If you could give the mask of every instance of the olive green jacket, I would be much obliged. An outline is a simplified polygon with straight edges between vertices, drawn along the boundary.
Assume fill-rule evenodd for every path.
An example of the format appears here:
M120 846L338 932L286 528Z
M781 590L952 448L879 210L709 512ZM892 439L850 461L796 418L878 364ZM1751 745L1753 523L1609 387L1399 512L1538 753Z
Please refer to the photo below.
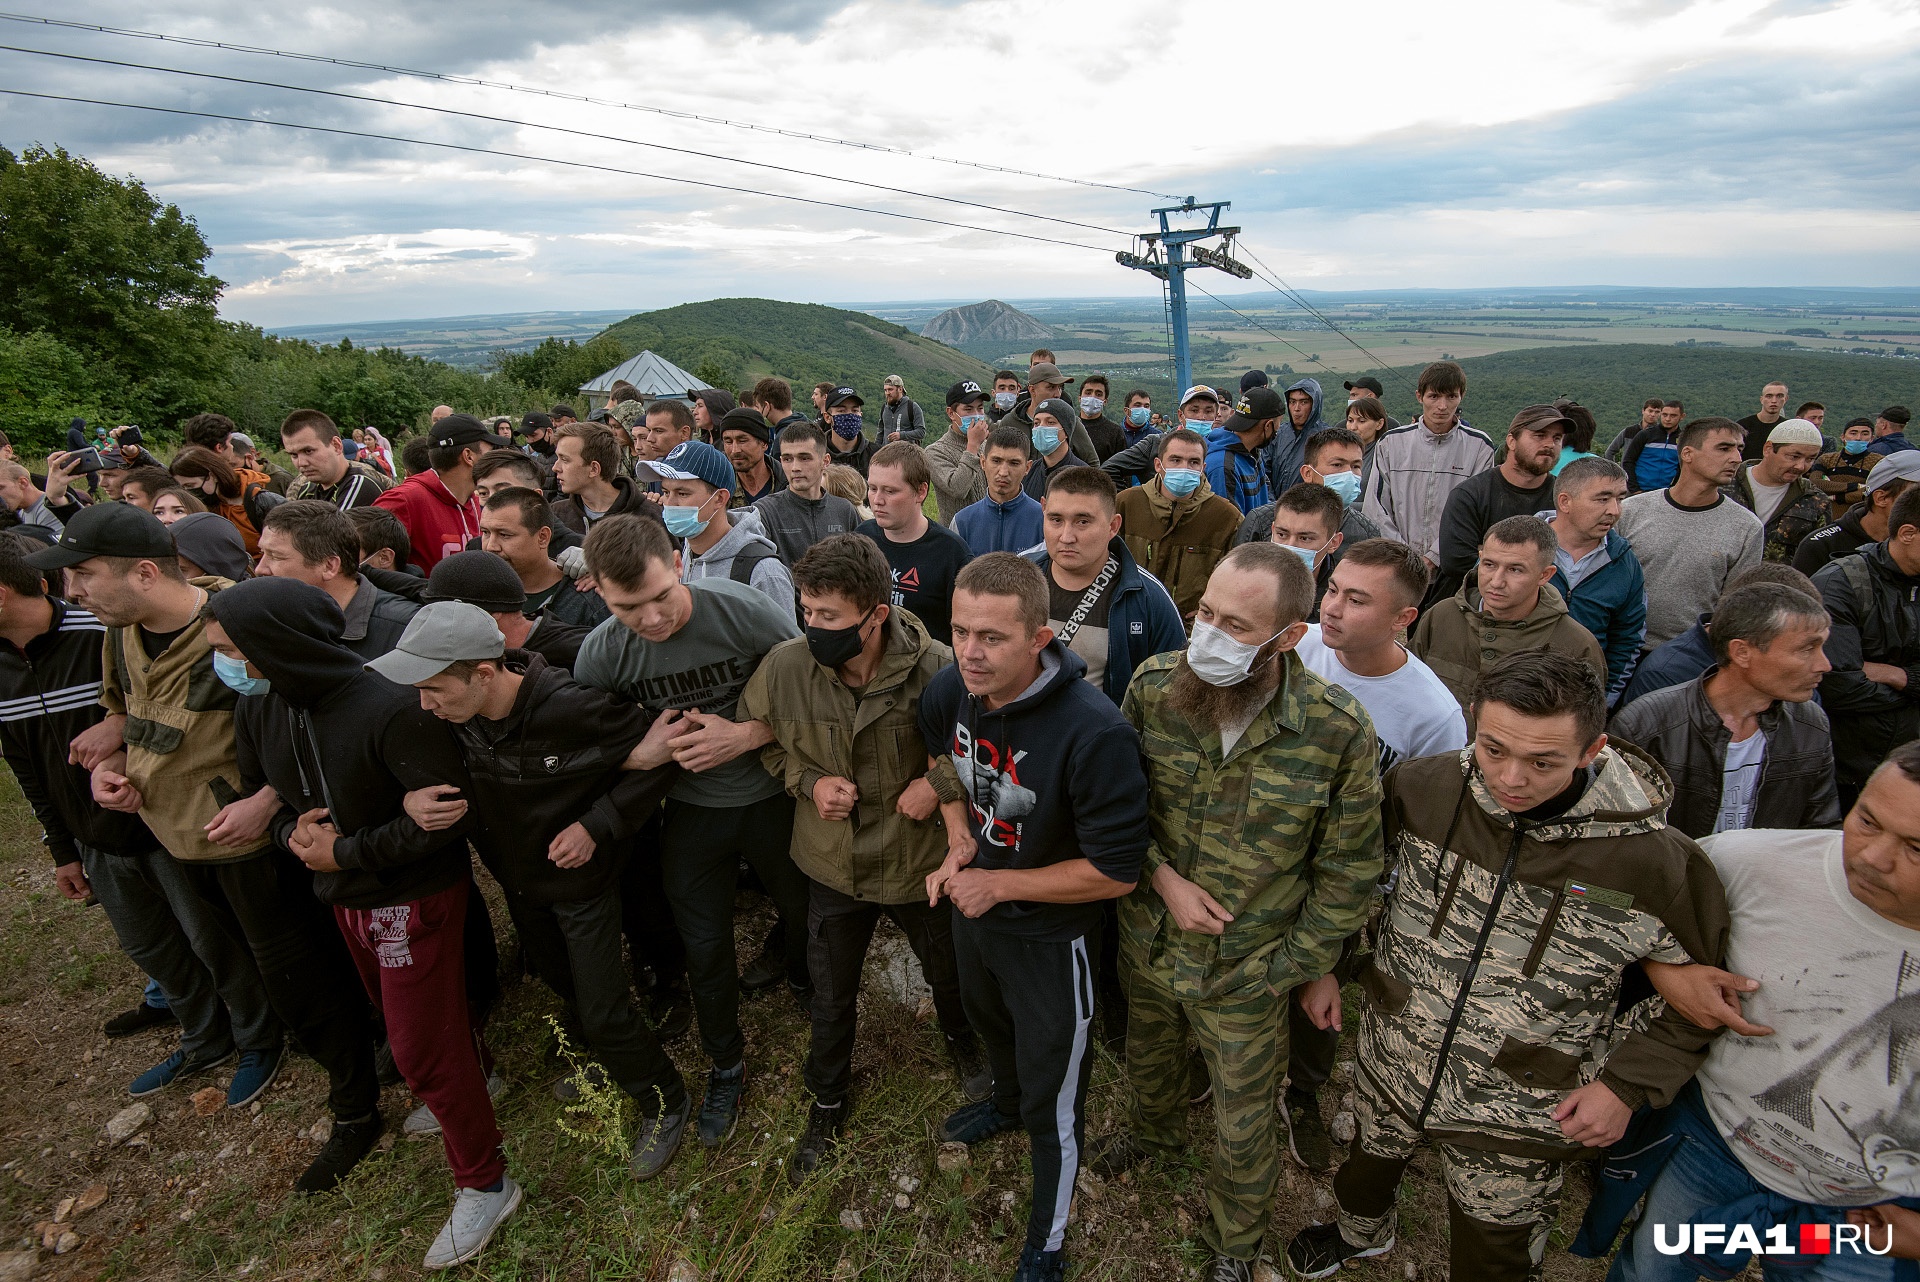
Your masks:
M894 807L909 784L925 775L942 800L958 800L963 794L951 761L943 756L931 770L917 718L917 699L931 679L953 660L949 648L933 640L912 613L895 606L889 619L886 650L872 680L857 695L832 671L814 660L803 637L781 643L766 654L741 695L738 719L762 721L771 728L775 740L762 749L761 764L797 801L791 851L796 864L809 878L850 897L884 905L925 900L924 880L945 858L948 844L937 813L926 821L912 821ZM825 820L816 809L812 789L820 779L835 776L852 780L860 794L853 820Z
M1410 649L1433 669L1466 710L1481 670L1509 654L1542 650L1557 651L1588 662L1598 672L1604 688L1608 678L1605 656L1593 635L1571 617L1559 592L1551 585L1541 587L1536 608L1525 618L1511 622L1498 621L1484 613L1477 587L1470 580L1452 597L1435 605L1422 617L1413 634Z

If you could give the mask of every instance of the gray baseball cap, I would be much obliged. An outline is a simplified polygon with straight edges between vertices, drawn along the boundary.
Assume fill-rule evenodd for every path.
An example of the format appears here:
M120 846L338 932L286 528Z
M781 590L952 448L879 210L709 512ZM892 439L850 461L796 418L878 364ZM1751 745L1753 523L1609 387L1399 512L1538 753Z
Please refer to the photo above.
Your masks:
M1887 454L1869 471L1864 488L1865 493L1870 493L1893 481L1920 481L1920 450L1902 450Z
M499 659L505 651L504 636L490 615L479 607L465 602L445 601L426 604L409 622L395 649L364 666L399 685L411 685L432 678L456 662Z

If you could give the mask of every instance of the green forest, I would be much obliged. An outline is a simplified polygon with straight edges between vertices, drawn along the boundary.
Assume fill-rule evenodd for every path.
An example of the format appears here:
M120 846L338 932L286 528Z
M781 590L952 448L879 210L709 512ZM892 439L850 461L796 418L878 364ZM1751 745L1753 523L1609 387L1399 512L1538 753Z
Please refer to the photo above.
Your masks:
M485 372L394 351L279 337L217 315L223 282L205 270L212 252L190 215L153 197L137 178L109 176L83 158L38 146L17 154L0 147L0 429L28 452L57 446L71 417L166 431L193 413L215 409L267 442L289 410L318 407L344 425L374 424L393 436L412 431L438 402L481 414L522 412L577 398L579 385L644 349L651 349L714 385L735 391L770 373L794 383L797 402L819 381L850 384L877 401L883 376L899 372L937 425L943 388L962 378L988 379L992 368L967 354L861 312L748 297L714 300L636 314L583 341L550 339L527 351L500 353ZM1595 410L1603 441L1633 421L1645 396L1679 397L1692 415L1752 413L1761 384L1777 377L1790 383L1792 405L1811 398L1826 403L1832 424L1894 403L1920 403L1920 362L1811 352L1652 345L1559 345L1466 359L1468 419L1497 432L1522 405L1568 395ZM1390 412L1404 419L1413 413L1415 367L1373 370L1387 386ZM1198 353L1202 381L1233 386L1240 371L1209 366L1209 348ZM1331 420L1345 399L1336 379L1323 379ZM1160 408L1171 409L1172 389L1161 379L1147 381ZM1295 375L1284 365L1271 372L1282 386Z

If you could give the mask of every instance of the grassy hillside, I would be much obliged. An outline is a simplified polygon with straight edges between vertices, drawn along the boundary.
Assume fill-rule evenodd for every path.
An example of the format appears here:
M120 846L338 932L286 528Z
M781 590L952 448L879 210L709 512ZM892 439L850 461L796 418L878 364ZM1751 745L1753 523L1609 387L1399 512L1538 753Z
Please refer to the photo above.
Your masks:
M1598 345L1520 349L1463 360L1469 388L1462 410L1475 425L1500 433L1520 407L1567 395L1593 410L1600 424L1600 440L1607 441L1627 424L1637 423L1640 403L1650 395L1684 402L1689 419L1715 413L1737 418L1757 411L1760 386L1776 378L1789 384L1788 412L1809 399L1825 403L1830 436L1850 416L1871 416L1888 404L1920 405L1920 361L1819 353L1655 345ZM1419 366L1369 371L1386 383L1389 410L1404 421L1414 403L1413 389ZM1345 404L1339 378L1321 377L1331 404Z
M731 390L746 387L762 376L777 375L790 381L802 406L812 385L826 380L852 386L877 405L884 376L898 372L908 384L908 393L931 411L939 410L946 387L964 377L987 381L992 369L974 357L867 314L817 305L745 298L715 300L638 314L609 327L603 334L629 355L648 348L717 385Z

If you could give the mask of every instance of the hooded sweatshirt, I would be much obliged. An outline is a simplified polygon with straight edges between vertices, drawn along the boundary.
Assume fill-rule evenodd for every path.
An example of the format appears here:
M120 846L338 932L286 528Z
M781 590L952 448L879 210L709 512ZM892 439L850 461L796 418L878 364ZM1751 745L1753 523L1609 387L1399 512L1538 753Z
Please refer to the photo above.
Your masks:
M1205 470L1207 481L1214 493L1230 501L1243 514L1274 500L1276 496L1263 449L1249 449L1240 435L1223 426L1216 426L1207 432Z
M1319 383L1314 378L1301 378L1286 389L1287 396L1296 391L1306 392L1312 399L1312 407L1306 423L1298 428L1294 427L1290 410L1281 419L1273 439L1264 450L1273 496L1277 497L1301 481L1300 470L1304 462L1307 441L1326 426L1321 419L1323 399Z
M325 904L363 909L397 906L444 890L467 873L466 836L475 821L472 810L449 829L427 833L403 812L404 794L429 785L450 785L471 796L471 782L450 727L420 707L416 692L365 670L360 657L340 644L345 616L326 592L294 579L256 578L214 595L207 607L241 652L271 684L269 692L240 697L234 717L243 796L271 783L282 802L269 827L275 844L287 850L301 812L324 809L340 835L333 852L341 871L314 873L315 892Z
M1571 1089L1598 1079L1631 1108L1669 1103L1703 1060L1715 1036L1667 1009L1632 1031L1615 1013L1623 969L1637 960L1720 965L1730 927L1726 896L1710 862L1691 841L1663 822L1672 789L1659 765L1631 745L1614 742L1593 762L1584 792L1557 818L1531 819L1505 811L1486 789L1469 750L1403 762L1386 775L1388 862L1397 866L1373 960L1358 978L1365 993L1357 1061L1375 1096L1432 1140L1545 1160L1593 1155L1566 1140L1552 1114Z
M427 471L415 475L379 495L373 505L392 510L407 530L411 544L410 561L428 574L441 558L464 550L469 540L478 537L482 505L477 494L470 494L464 503L456 501L436 471Z
M1481 670L1509 654L1549 649L1588 661L1605 684L1607 677L1606 659L1593 635L1571 618L1560 594L1551 586L1541 586L1536 606L1523 620L1501 622L1484 613L1477 584L1464 583L1453 597L1436 605L1421 618L1409 647L1441 678L1466 710Z
M791 576L774 542L767 536L758 508L748 508L729 511L730 529L706 553L694 554L689 544L683 542L683 582L690 583L709 578L731 579L747 583L790 608L796 599ZM740 572L735 574L735 557L743 558Z
M1137 882L1148 844L1147 786L1138 737L1111 701L1084 681L1085 663L1054 639L1041 653L1039 675L1019 697L994 710L966 691L958 665L946 666L919 696L919 727L930 756L950 756L967 798L969 828L978 846L972 866L985 869L1038 868L1085 858L1104 875L1126 886ZM955 927L985 929L1047 942L1067 942L1099 928L1101 905L1014 901L996 905L976 920L955 913Z

